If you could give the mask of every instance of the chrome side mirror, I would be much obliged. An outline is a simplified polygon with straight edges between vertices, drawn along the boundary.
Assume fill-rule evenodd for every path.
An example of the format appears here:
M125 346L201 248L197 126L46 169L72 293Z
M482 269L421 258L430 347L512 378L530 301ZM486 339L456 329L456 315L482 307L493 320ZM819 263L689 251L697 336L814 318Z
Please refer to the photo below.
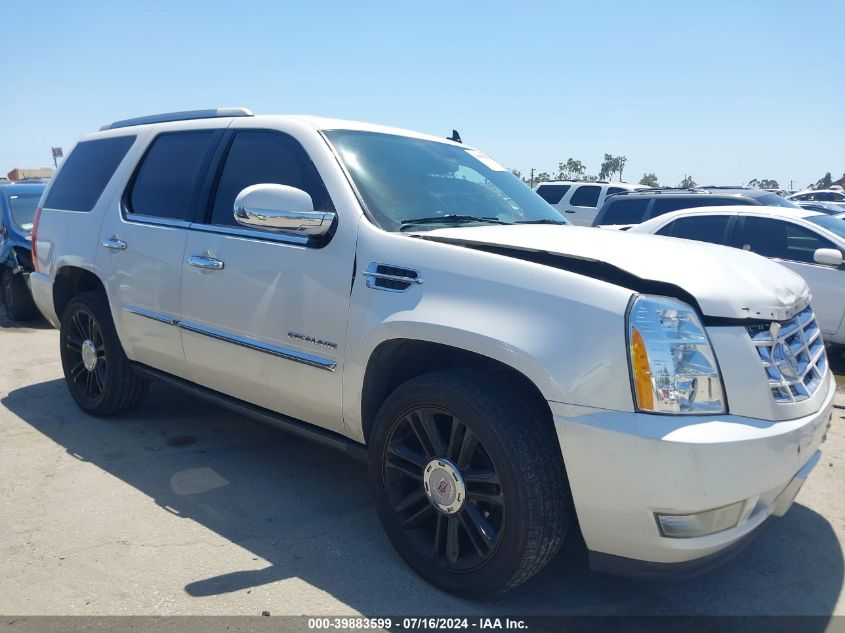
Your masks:
M312 236L320 236L327 233L335 220L336 214L331 211L314 211L311 195L300 189L280 184L256 184L242 190L235 199L234 208L234 216L237 223L246 227L278 232Z
M842 265L843 261L843 255L839 250L833 249L821 248L814 251L814 261L819 264L834 267L838 267Z

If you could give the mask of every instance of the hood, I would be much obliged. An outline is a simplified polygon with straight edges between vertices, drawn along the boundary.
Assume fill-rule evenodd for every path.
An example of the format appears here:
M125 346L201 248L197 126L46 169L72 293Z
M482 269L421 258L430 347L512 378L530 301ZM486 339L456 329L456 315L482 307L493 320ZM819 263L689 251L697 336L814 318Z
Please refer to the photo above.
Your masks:
M417 237L479 249L560 268L613 283L639 292L670 295L696 303L704 316L722 319L787 320L810 303L809 289L801 277L782 266L760 256L738 249L681 239L584 227L547 225L490 226L447 228L415 233Z

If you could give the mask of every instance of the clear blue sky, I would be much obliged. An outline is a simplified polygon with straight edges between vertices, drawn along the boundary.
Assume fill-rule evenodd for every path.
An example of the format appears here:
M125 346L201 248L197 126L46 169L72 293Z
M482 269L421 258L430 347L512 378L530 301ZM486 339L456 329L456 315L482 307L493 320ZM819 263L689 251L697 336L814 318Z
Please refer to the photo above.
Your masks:
M644 171L655 171L662 184L675 184L688 173L700 184L744 182L757 176L803 186L831 170L836 179L845 169L845 6L839 1L734 1L480 2L210 2L152 0L143 2L19 2L4 8L1 47L3 97L0 101L0 174L14 167L51 165L50 146L64 146L66 154L80 136L116 119L158 112L220 106L246 106L258 113L308 113L384 123L444 135L457 127L466 142L480 147L510 168L549 170L572 155L597 173L604 152L628 156L625 180L638 180Z

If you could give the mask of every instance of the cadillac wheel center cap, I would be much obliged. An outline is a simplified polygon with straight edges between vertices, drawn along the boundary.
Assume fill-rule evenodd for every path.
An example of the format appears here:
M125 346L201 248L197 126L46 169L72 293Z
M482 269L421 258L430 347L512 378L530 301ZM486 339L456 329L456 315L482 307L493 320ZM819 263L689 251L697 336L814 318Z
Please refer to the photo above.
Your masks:
M81 346L81 354L84 367L89 371L93 371L97 363L96 347L93 341L86 339Z
M423 477L425 492L434 507L445 514L453 514L459 511L463 505L466 494L465 484L457 467L447 459L435 459L428 463L424 470Z

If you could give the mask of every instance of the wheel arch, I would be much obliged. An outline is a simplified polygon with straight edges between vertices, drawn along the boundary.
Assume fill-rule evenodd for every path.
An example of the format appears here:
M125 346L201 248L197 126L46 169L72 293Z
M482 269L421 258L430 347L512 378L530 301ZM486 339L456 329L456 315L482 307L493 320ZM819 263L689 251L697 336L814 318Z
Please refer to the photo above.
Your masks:
M87 269L71 265L66 265L57 270L53 284L53 306L56 315L60 321L64 310L72 299L83 292L97 291L107 294L105 286L101 279L93 272Z
M516 394L526 406L535 407L538 414L552 422L551 410L539 387L524 373L501 361L477 352L446 344L417 339L393 338L381 342L370 354L365 370L361 391L361 407L360 411L363 437L366 443L369 439L378 410L388 395L400 385L418 376L435 371L460 368L474 369L496 377L514 386Z

